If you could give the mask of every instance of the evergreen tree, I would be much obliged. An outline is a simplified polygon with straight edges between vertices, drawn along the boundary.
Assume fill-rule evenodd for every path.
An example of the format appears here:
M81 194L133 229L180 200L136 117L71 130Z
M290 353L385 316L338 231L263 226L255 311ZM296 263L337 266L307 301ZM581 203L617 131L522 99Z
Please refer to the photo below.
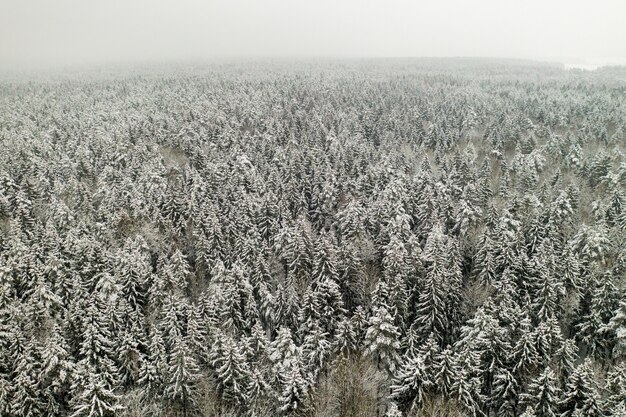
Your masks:
M118 414L122 409L119 396L114 393L104 377L93 369L85 368L79 369L79 376L71 388L75 393L73 400L73 404L71 417L112 417Z
M250 371L244 354L236 342L231 337L226 337L217 342L211 355L212 359L211 364L216 373L218 389L222 398L240 405L246 405L248 401L247 390L250 383Z
M441 226L436 226L429 235L423 253L423 261L425 265L426 275L422 284L415 309L415 318L413 326L424 338L433 332L440 340L448 340L453 333L458 317L459 292L461 287L461 272L457 257L456 247L449 237L445 236Z
M190 415L196 404L197 396L197 386L199 379L199 371L195 359L192 355L185 340L180 336L175 339L168 361L167 378L163 393L165 398L175 410L180 410L184 416Z
M569 377L563 393L563 397L560 403L560 407L563 411L562 416L571 416L578 412L586 416L594 417L603 415L600 405L600 400L595 385L590 361L586 360L585 362L579 365Z
M161 333L158 329L153 327L150 331L149 340L148 351L141 363L139 374L138 384L142 387L143 395L146 402L153 398L160 396L165 385L168 368L168 360L165 345Z
M522 396L523 401L531 408L537 417L551 417L559 415L559 403L560 393L556 383L556 378L552 369L546 368L540 375L529 384L527 393Z
M353 318L345 318L338 323L333 350L345 354L353 353L358 351L359 341L355 324L354 315Z
M432 368L433 377L435 385L440 393L447 397L450 393L455 380L458 378L458 371L453 352L450 347L448 347L440 353L436 358Z
M146 302L146 289L152 278L150 260L147 245L143 239L138 238L133 240L128 239L123 249L115 259L115 271L120 283L122 296L133 309L141 312Z
M39 363L38 358L34 357L35 351L35 347L29 342L18 355L16 366L16 374L13 383L15 387L10 405L11 415L23 417L39 416L43 414L44 406L38 385Z
M467 369L461 369L458 379L454 383L452 387L452 396L457 400L461 407L461 409L470 415L475 416L483 414L481 408L486 399L480 392L481 390L481 386L479 378L475 376L470 376L471 372Z
M513 370L524 380L534 373L534 371L539 362L538 354L535 343L535 335L531 327L531 323L529 318L525 317L521 322L519 326L519 335L511 354L514 365Z
M287 327L281 327L278 332L275 339L271 342L269 347L270 355L270 359L274 366L275 376L280 379L280 375L287 373L295 366L300 366L301 349L294 344L291 332Z
M382 365L393 374L395 370L398 362L398 350L400 349L399 336L399 332L393 323L393 319L384 306L374 308L374 309L368 322L368 326L364 342L366 353L371 355L377 359L379 366Z
M422 403L427 392L434 383L429 375L428 371L424 363L424 359L419 355L415 357L409 357L402 363L394 377L390 397L402 404L404 409L412 409L416 406Z
M617 359L626 359L626 299L623 299L619 304L608 324L605 328L602 329L603 332L610 332L616 335L616 343L613 349L613 357Z
M118 369L121 383L127 386L135 383L139 376L139 371L141 366L142 356L138 339L135 331L131 330L124 332L118 348L116 358L117 356L119 362Z
M331 353L331 343L328 339L328 335L322 329L319 325L314 325L306 335L305 335L302 346L302 360L305 372L309 379L312 383L316 382L318 376L324 367Z
M305 405L308 393L308 385L305 378L302 374L302 372L298 362L294 362L291 367L283 372L282 378L282 387L283 387L278 399L279 403L279 412L284 415L292 415L296 412L302 410Z
M41 370L38 383L44 399L45 407L43 414L49 416L57 415L68 406L67 400L76 367L70 354L70 347L58 326L54 326L51 334L45 344L40 350L41 362Z
M611 356L615 340L611 328L607 326L613 315L618 305L618 292L613 282L613 279L610 273L605 273L601 277L597 277L591 296L591 301L588 312L582 316L580 321L576 326L577 330L576 337L587 346L591 353L600 358L606 358Z
M603 409L606 414L610 416L622 416L626 409L626 365L623 364L619 365L613 370L607 373L606 380L603 392L604 396Z
M498 416L516 416L518 413L518 403L520 396L521 387L513 374L506 369L500 369L494 377L492 395L490 399L490 403Z
M97 308L95 304L91 304L87 309L84 320L82 338L79 350L79 366L92 372L97 373L106 384L111 386L115 384L119 377L117 368L113 359L115 355L113 347L111 334L107 325L108 321L104 313Z
M533 305L536 316L539 321L544 321L551 317L560 317L560 306L565 293L565 289L562 283L556 277L554 265L555 261L552 249L549 249L545 241L539 247L536 255L534 269L536 274L533 284Z

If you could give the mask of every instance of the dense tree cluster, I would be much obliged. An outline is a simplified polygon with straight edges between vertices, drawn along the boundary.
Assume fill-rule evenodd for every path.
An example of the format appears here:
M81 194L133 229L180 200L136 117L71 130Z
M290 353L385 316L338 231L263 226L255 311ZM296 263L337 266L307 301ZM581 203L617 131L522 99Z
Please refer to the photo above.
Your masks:
M623 69L608 69L584 73L529 62L405 61L217 64L200 68L139 69L27 79L5 78L0 89L0 416L23 416L420 415L481 416L624 416L626 392L626 84Z

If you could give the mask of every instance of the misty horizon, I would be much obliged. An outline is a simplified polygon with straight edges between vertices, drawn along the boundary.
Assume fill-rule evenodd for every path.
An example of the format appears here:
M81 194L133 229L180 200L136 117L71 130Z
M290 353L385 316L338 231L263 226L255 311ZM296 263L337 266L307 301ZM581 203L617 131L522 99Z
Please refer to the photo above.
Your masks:
M581 1L566 2L559 0L546 5L536 0L523 3L490 0L469 4L451 0L422 5L406 2L352 1L333 2L326 0L312 3L271 0L260 3L247 0L202 2L193 0L179 2L138 0L129 2L115 1L96 4L72 0L23 2L8 0L0 4L0 68L79 66L117 63L184 62L226 59L301 58L414 58L475 57L515 59L590 65L622 65L626 63L626 29L620 20L626 13L626 4L618 1L604 1L599 4Z

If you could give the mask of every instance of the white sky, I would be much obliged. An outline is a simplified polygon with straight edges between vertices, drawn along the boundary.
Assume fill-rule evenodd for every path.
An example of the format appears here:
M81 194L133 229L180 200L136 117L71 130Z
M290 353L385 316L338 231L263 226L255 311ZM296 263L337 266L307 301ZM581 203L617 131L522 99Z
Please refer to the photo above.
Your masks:
M0 0L0 66L28 64L74 64L155 60L160 61L236 56L324 56L328 57L431 56L477 56L550 59L593 62L626 63L626 0L299 0Z

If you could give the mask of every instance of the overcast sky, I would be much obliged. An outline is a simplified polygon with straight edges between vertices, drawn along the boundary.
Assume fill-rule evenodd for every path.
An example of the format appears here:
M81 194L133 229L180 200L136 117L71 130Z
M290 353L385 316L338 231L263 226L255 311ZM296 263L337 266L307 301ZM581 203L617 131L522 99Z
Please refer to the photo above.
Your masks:
M46 64L89 64L110 62L187 60L216 57L313 56L335 57L440 56L467 56L578 60L626 63L626 0L305 0L0 0L0 63L7 66L29 63Z

